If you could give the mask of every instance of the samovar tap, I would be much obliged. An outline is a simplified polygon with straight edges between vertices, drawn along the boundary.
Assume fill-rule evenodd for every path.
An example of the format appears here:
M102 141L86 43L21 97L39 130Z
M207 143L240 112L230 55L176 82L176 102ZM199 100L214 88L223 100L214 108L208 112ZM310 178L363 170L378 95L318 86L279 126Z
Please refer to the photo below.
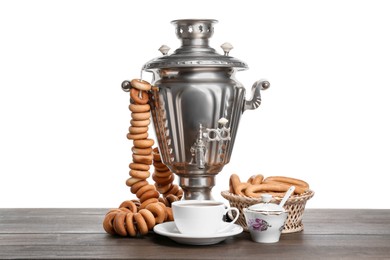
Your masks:
M191 148L191 152L193 156L194 158L195 156L195 162L198 168L200 169L204 169L205 167L205 158L206 148L205 144L203 140L203 127L201 123L199 126L198 136L197 139Z

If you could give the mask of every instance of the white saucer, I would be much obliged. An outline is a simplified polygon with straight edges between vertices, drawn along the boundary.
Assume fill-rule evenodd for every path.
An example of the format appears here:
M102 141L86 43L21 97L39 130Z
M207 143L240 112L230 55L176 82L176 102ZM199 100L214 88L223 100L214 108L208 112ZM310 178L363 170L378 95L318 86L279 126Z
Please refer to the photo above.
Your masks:
M172 222L167 222L159 224L154 227L154 232L160 235L166 236L175 241L182 244L197 245L209 245L218 243L223 241L228 238L241 233L243 229L240 225L234 224L226 230L212 235L206 236L202 236L188 235L180 233L176 227L174 221L170 221Z

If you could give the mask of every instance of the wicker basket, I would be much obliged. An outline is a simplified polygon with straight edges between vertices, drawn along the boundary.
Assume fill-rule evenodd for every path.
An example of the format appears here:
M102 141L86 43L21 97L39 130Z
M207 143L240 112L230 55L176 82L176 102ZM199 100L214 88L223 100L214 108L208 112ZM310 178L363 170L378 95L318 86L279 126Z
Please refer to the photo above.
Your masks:
M285 209L288 213L288 217L285 224L284 229L281 233L289 233L298 232L303 230L303 226L302 219L305 207L307 201L314 196L314 191L310 190L300 195L295 195L290 197L287 201L284 206ZM228 191L222 191L221 195L230 202L230 206L238 208L240 211L240 215L236 223L243 227L246 232L248 229L242 208L246 208L252 205L257 204L262 202L262 198L251 198L233 194ZM274 197L270 202L279 204L282 198Z

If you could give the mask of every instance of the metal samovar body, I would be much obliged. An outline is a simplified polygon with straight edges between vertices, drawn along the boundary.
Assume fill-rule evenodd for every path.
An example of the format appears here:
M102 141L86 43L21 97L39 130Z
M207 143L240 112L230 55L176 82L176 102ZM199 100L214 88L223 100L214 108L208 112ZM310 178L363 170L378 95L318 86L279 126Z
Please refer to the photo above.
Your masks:
M183 45L172 54L168 55L169 48L164 45L159 49L164 55L145 64L143 70L153 73L152 88L150 92L152 117L162 159L172 172L179 176L179 185L184 189L185 199L212 199L211 190L215 183L215 177L230 160L239 123L242 114L245 110L257 108L261 102L260 90L268 88L270 84L266 81L257 81L252 88L252 100L245 100L245 88L235 78L235 73L240 70L248 69L244 62L229 56L229 52L233 47L229 44L222 45L224 55L219 54L208 45L208 39L213 35L215 20L177 20L172 22L176 27L176 33Z

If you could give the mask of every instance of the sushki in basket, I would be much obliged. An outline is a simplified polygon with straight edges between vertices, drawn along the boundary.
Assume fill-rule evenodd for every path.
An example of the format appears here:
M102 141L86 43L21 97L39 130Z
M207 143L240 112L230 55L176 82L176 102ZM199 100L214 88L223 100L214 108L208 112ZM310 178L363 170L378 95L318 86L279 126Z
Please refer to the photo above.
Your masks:
M245 231L249 231L247 223L244 214L244 208L249 208L255 204L264 203L262 195L267 194L272 195L271 202L280 205L286 193L291 186L295 187L294 193L289 197L283 206L284 210L288 213L287 216L282 233L290 233L303 231L304 227L302 222L305 206L307 201L314 196L314 191L310 189L309 184L302 180L290 177L282 176L270 176L266 178L261 174L251 176L247 182L242 182L237 174L232 174L229 183L229 189L221 192L222 197L228 200L231 207L237 207L240 211L240 216L236 223L243 227Z

